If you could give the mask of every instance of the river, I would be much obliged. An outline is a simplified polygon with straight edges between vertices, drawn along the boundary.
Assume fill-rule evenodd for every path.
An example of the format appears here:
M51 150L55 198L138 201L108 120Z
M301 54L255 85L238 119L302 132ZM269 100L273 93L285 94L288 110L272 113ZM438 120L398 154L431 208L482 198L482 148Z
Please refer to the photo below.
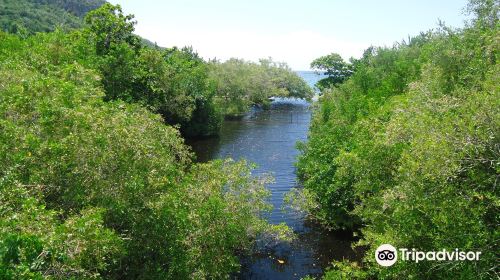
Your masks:
M296 147L296 142L306 140L311 117L310 105L307 101L292 99L276 99L269 110L253 109L247 116L240 120L225 121L219 137L210 139L191 141L190 143L199 161L204 162L213 159L231 157L236 160L243 158L258 165L253 174L271 174L275 179L275 183L268 185L272 194L269 202L273 204L274 209L267 218L271 223L276 224L284 222L297 233L298 238L290 244L286 243L281 243L269 248L259 248L258 252L251 256L244 257L242 261L242 270L236 279L299 279L308 275L321 275L332 260L355 259L357 255L350 247L352 240L351 236L342 236L328 232L304 218L300 213L282 211L283 197L292 188L301 186L297 181L294 163L298 154ZM297 72L312 86L320 77L312 72Z

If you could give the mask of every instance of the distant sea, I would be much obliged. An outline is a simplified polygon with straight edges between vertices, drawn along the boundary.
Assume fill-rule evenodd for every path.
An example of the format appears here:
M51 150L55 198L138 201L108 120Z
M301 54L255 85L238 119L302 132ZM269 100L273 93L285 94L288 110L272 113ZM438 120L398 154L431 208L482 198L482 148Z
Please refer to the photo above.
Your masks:
M297 74L308 83L310 87L313 88L316 93L314 98L313 99L313 100L317 100L319 92L319 91L314 85L320 80L327 77L326 75L322 73L318 73L314 71L296 71Z
M320 80L326 77L326 75L322 73L318 73L314 71L296 71L297 74L301 77L313 88L317 91L316 87L315 89L315 84Z

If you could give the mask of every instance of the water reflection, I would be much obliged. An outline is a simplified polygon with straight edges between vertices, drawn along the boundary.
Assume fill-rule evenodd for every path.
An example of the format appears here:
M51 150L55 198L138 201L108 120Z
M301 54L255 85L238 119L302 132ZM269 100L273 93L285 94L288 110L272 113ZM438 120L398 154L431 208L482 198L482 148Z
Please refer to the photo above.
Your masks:
M300 213L282 212L283 197L291 188L299 187L296 178L294 163L298 154L296 147L296 142L306 140L311 114L309 108L309 103L301 100L289 99L279 99L273 102L270 110L263 110L255 109L247 116L241 120L235 121L225 121L219 138L194 141L190 143L198 158L202 162L217 158L231 157L237 160L243 158L258 165L255 174L271 173L275 179L275 183L268 186L272 194L270 200L274 207L268 218L269 222L277 224L283 222L292 227L299 235L298 239L290 244L283 243L272 246L259 246L259 252L253 255L242 259L242 272L235 278L246 279L299 279L307 275L319 275L332 259L343 260L356 258L357 254L350 247L351 240L350 236L341 236L332 234L309 222Z

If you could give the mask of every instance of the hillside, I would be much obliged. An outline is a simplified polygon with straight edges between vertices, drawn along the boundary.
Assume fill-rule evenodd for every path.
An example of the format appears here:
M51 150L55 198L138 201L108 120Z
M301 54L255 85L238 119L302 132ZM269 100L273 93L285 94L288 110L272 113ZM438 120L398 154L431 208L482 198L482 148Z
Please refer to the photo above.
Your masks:
M0 29L6 31L13 33L24 32L32 33L41 32L49 32L54 30L58 26L71 29L80 27L82 24L82 18L87 12L101 6L106 2L103 0L85 0L81 1L75 0L0 0Z

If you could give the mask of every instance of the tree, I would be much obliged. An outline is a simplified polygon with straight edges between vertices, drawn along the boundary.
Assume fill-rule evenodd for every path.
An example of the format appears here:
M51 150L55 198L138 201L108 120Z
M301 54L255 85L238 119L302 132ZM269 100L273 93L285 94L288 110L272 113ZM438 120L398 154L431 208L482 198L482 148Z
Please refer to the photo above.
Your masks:
M284 97L301 98L309 100L313 97L313 92L306 82L302 79L284 63L275 62L270 59L261 59L258 64L240 59L232 58L223 63L215 61L211 62L211 77L215 82L217 90L217 99L226 117L239 117L246 113L250 105L256 105L266 107L270 104L269 97Z
M266 233L276 237L285 227L269 225L261 213L271 208L266 201L269 193L265 188L267 177L257 178L251 175L251 166L245 162L217 161L205 164L196 164L191 161L192 156L176 128L166 124L160 116L141 106L141 101L130 104L120 100L104 101L101 73L83 65L95 66L91 61L97 60L91 44L82 45L76 38L82 34L42 33L24 39L0 32L0 156L0 273L1 279L226 279L239 269L238 253L251 249L256 236ZM195 121L206 122L211 112L204 94L206 64L189 49L164 51L144 49L138 71L150 88L174 88L179 98L190 93L196 102ZM161 95L170 92L153 91Z
M133 46L139 46L139 41L137 36L133 35L134 27L136 23L133 19L134 15L124 15L120 5L114 5L107 3L103 5L103 6L96 10L89 12L85 18L85 23L89 25L89 30L95 35L96 45L96 50L98 55L103 55L108 53L113 44L117 44L125 42Z
M208 65L193 49L188 47L180 49L176 47L167 49L162 49L141 44L140 38L133 34L134 26L133 15L123 15L121 7L105 4L100 8L89 13L86 18L87 26L87 33L95 43L97 67L103 76L103 85L106 92L106 100L110 101L119 99L131 103L139 103L145 106L153 112L161 114L166 123L174 125L181 125L181 131L184 136L192 137L217 135L219 130L221 117L213 101L215 89L208 75Z
M311 68L321 71L325 71L325 73L328 77L323 79L318 82L316 86L321 90L340 84L347 80L353 73L353 69L352 65L344 61L340 55L335 53L330 54L316 59L311 63Z
M323 279L473 279L498 279L497 258L493 249L498 243L498 189L500 98L497 36L499 29L497 14L499 1L473 0L468 8L477 15L462 29L453 29L445 26L393 46L368 49L361 59L354 61L356 71L346 82L325 91L315 112L307 143L299 146L303 153L299 158L297 168L305 189L306 206L310 205L314 216L332 228L360 230L362 238L358 245L368 246L361 269L356 263L336 262ZM415 248L421 251L433 251L440 248L482 252L480 262L399 262L389 269L382 269L373 259L376 248L383 243L389 243L396 247Z

